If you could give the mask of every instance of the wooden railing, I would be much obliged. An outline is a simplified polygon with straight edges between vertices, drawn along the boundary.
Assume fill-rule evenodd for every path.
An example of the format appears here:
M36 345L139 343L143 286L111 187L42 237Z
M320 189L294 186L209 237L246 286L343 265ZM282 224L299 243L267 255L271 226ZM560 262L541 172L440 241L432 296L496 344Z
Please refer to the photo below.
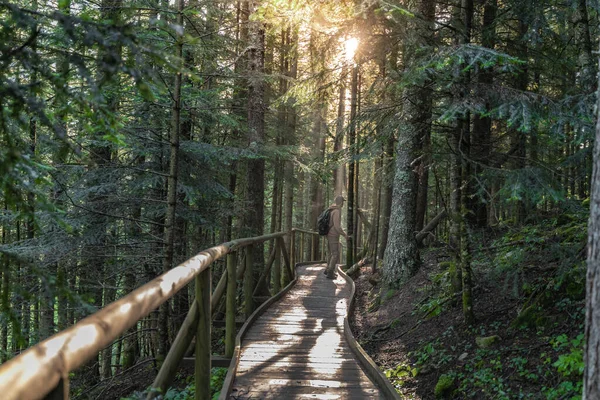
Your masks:
M315 260L319 251L319 235L315 232L294 228L291 232L283 232L231 241L205 250L181 264L63 331L47 339L0 366L0 397L4 400L42 399L63 400L69 398L69 373L88 362L123 333L170 298L194 279L196 297L166 357L147 398L154 398L160 393L165 393L174 378L175 373L194 337L196 337L195 352L195 374L196 400L210 399L211 347L211 316L226 291L226 326L225 331L226 357L231 357L235 344L235 328L237 279L244 277L244 313L247 318L255 310L255 295L260 293L266 283L273 264L279 265L280 255L284 262L283 286L293 279L295 262ZM258 245L272 240L274 245L256 286L252 286L254 248ZM227 255L227 269L211 294L211 263ZM245 262L238 267L236 254L240 251L245 251ZM290 235L289 251L284 240L285 235ZM311 238L308 244L309 250L305 247L307 236Z

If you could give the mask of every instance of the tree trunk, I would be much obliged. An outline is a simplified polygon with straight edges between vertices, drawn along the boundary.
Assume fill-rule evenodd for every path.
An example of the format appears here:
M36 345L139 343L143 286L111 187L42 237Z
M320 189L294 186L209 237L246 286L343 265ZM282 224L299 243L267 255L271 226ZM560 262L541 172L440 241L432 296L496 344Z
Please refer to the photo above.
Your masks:
M593 93L597 87L597 83L596 79L597 71L590 33L590 27L587 0L577 0L577 8L574 17L574 21L575 39L577 47L580 50L578 60L579 65L578 84L583 93Z
M345 65L341 69L338 106L337 112L336 129L333 149L333 153L336 158L335 162L338 166L333 170L333 175L334 199L337 195L341 195L344 191L345 179L345 165L339 161L340 155L343 145L345 114L346 89L347 69Z
M350 266L354 265L356 236L354 220L355 220L355 189L356 179L355 174L357 174L356 167L356 163L353 158L349 161L348 170L347 216L347 232L348 236L347 241L346 265ZM348 135L348 146L352 155L356 150L356 129L358 82L358 66L354 65L352 70L351 91L351 98L350 123Z
M596 132L593 153L593 165L590 208L590 216L588 226L588 241L586 295L586 310L584 352L583 400L594 400L600 398L600 282L600 118L597 110Z
M475 113L473 121L473 128L471 144L472 158L475 162L471 169L474 176L480 177L488 160L490 152L491 135L492 121L490 117ZM496 40L495 26L495 22L497 11L497 0L486 0L484 7L482 34L482 46L490 49L494 49ZM487 203L474 196L469 207L473 212L471 220L474 225L480 228L486 227L488 220L487 216L488 212L487 207ZM493 83L493 73L489 70L483 70L478 73L477 78L478 85L484 99L483 91L487 90ZM485 107L485 111L489 111L492 105L487 101ZM486 192L490 191L489 187L485 187Z
M515 128L511 128L511 148L516 148L514 155L513 169L521 169L525 168L527 138L524 131ZM526 36L529 29L528 25L525 21L521 19L518 25L518 57L522 60L528 61L528 43ZM527 215L527 208L528 204L523 200L516 200L514 215L517 224L523 224ZM515 81L517 89L524 92L527 90L528 82L528 67L526 63L517 75Z
M383 181L382 207L381 218L381 242L378 252L378 258L383 260L387 245L390 221L392 201L394 173L395 173L394 164L394 137L389 137L385 144L383 167L384 172Z
M252 17L258 10L261 1L253 0L248 2L249 20L248 81L248 129L247 142L250 148L260 154L265 138L265 125L264 118L266 106L264 100L265 86L264 77L265 33L263 23L257 18ZM248 160L247 171L247 203L246 224L250 236L261 236L264 230L265 161L259 157L255 159ZM254 256L255 273L252 274L253 284L257 280L264 263L264 250L262 245L256 245L253 252Z
M420 264L419 255L414 233L414 229L416 225L416 200L417 178L413 171L413 164L419 154L419 140L430 130L430 117L431 108L425 83L407 88L406 100L403 105L403 119L401 123L396 153L396 163L389 233L382 274L382 280L387 287L397 287L417 272ZM419 13L424 16L425 21L413 22L413 26L409 27L408 32L413 38L407 40L406 49L404 53L405 68L410 69L416 65L414 49L429 45L433 31L431 26L435 15L435 0L421 0L419 4Z
M182 75L181 71L176 71L173 92L170 137L169 141L170 145L169 170L167 194L167 207L165 223L165 254L163 260L163 272L167 272L172 268L174 259L174 251L176 228L175 224L176 218L177 194L178 170L179 145L181 126L181 104L182 98L181 94L182 80ZM168 352L169 344L169 302L165 302L160 308L159 315L159 345L157 353L157 358L162 361ZM183 32L177 35L175 50L175 55L178 61L183 61L183 51L184 39ZM184 27L184 18L183 13L185 4L184 0L178 0L177 7L178 12L177 17L177 24Z
M420 160L417 165L417 187L415 232L420 232L423 228L425 223L427 210L428 194L429 169L431 162L431 129L432 107L432 93L425 83L419 91L421 96L420 105L420 112L418 124L420 125L419 140L418 146L421 150L420 155ZM435 5L424 10L428 13L423 15L428 21L433 21L435 17Z
M452 183L453 195L451 199L452 228L453 238L452 247L456 250L455 257L456 263L460 268L460 275L462 287L463 313L466 323L470 325L474 320L471 291L472 287L471 268L470 233L468 213L470 214L469 207L473 204L469 200L472 196L473 186L471 182L470 145L471 130L470 125L470 112L463 117L459 118L453 140L453 154ZM464 26L464 34L457 39L460 44L469 44L471 40L471 35L473 15L473 0L462 0L459 14ZM462 86L466 87L470 86L470 76L469 72L463 72L464 76L461 80ZM467 96L465 89L458 88L457 93L461 100ZM458 286L454 290L459 291Z
M6 253L2 253L2 274L0 304L0 312L5 316L10 316L10 284L11 280L10 263L9 255ZM9 320L2 321L0 332L0 362L6 361L8 357L8 328ZM8 244L8 224L2 224L2 245ZM4 209L6 214L8 214L8 203L5 196L5 204ZM15 325L14 320L11 324Z

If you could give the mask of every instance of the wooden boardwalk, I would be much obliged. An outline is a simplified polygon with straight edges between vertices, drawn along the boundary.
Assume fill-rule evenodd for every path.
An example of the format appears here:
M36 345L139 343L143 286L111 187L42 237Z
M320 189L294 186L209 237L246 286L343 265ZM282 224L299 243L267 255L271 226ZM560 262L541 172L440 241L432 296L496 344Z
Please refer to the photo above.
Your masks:
M351 291L350 286L342 276L330 281L323 275L325 264L315 264L297 267L298 276L296 285L261 315L246 333L241 343L240 359L229 399L375 399L384 398L382 393L366 375L344 337L344 321Z

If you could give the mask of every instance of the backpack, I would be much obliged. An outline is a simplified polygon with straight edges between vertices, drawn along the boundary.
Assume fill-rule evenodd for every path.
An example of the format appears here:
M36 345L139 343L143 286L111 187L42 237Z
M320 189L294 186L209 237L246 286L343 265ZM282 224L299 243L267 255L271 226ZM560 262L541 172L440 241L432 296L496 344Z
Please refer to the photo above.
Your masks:
M329 209L324 210L319 216L317 222L317 228L319 235L324 236L328 234L330 227L330 219L331 209L327 208Z

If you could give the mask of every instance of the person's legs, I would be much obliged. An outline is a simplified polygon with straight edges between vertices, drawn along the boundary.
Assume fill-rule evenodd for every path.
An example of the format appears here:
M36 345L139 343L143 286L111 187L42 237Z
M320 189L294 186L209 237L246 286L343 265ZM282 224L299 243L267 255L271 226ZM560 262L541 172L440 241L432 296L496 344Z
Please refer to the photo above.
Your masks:
M327 276L332 277L334 276L336 266L339 262L339 237L333 237L327 236L328 241L329 257L326 272Z

